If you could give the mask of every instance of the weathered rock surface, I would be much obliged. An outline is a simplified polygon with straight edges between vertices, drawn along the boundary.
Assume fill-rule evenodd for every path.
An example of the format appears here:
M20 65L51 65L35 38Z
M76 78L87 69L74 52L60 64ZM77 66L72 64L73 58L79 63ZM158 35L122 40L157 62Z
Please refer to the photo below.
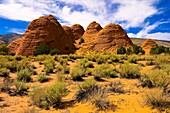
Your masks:
M8 47L10 52L16 53L17 52L20 45L21 45L22 39L20 38L18 39L13 41L6 47Z
M75 24L71 26L71 29L73 34L75 38L75 40L77 40L81 38L84 33L85 32L83 27L79 24Z
M99 23L98 23L94 21L90 23L87 28L85 32L82 37L83 37L83 38L86 44L87 43L94 41L96 38L97 33L101 30L102 30L102 28Z
M94 40L91 44L90 43L88 48L94 50L105 50L110 52L114 52L121 46L125 47L129 47L133 45L132 41L130 39L127 35L123 28L120 25L116 24L109 24L107 25L101 30L97 33L95 41Z
M66 54L74 52L75 47L72 40L64 30L58 21L51 15L47 16L43 16L39 18L34 20L29 24L27 29L22 38L21 44L20 45L17 51L16 50L16 55L22 55L26 56L33 55L34 52L38 46L38 45L43 43L46 44L52 49L57 48L55 49L61 50L59 51L63 54Z
M151 48L158 46L158 45L155 41L151 39L147 39L141 46L143 50L144 50L146 54L149 54Z
M65 25L63 26L62 26L65 31L67 34L72 40L72 42L75 42L75 36L74 36L72 31L70 27Z

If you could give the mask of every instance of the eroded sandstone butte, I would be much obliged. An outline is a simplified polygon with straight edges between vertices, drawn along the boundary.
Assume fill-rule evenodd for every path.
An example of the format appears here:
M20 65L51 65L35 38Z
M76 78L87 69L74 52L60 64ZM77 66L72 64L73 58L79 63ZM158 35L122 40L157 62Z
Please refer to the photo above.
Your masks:
M158 44L153 40L148 38L141 46L142 48L145 52L145 54L149 54L151 48L158 46Z
M83 27L79 24L75 24L71 26L71 29L74 36L75 40L77 40L81 38L85 31Z
M73 34L72 29L68 26L64 25L62 26L65 31L67 34L72 40L72 42L75 42L75 36Z
M32 21L28 26L28 27L25 32L22 38L22 40L17 50L16 51L16 55L22 55L26 56L33 55L34 51L35 51L39 44L46 44L52 49L56 48L57 49L63 54L66 54L74 52L75 47L73 43L72 38L68 36L68 35L64 30L58 21L51 15L47 16L43 16L39 18ZM10 46L9 47L10 49Z
M97 33L101 30L102 30L102 28L99 23L98 23L94 21L90 23L87 28L82 37L84 39L85 43L88 43L94 41L96 38Z
M11 42L7 47L8 47L10 52L15 53L16 53L18 49L21 44L22 40L20 37L19 39L17 39Z
M111 52L115 52L120 46L127 47L125 48L132 46L133 44L129 37L128 37L126 32L125 31L120 25L116 24L109 24L107 25L96 34L94 41L88 44L90 46L87 48L94 50L105 50Z

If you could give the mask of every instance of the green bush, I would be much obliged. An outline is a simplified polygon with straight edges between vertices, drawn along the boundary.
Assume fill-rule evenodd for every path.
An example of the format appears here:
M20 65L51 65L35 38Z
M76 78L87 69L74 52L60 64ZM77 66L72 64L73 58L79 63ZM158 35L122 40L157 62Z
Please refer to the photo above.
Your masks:
M145 54L145 51L139 46L134 44L132 47L133 49L133 53L135 54L139 54L140 53Z
M125 78L139 78L140 76L140 70L139 66L136 65L124 64L120 66L118 70L120 74L120 77Z
M52 73L55 68L55 62L53 60L49 60L45 62L44 65L44 69L46 73Z
M126 52L126 48L125 48L122 46L120 46L117 50L117 54L125 54Z
M51 50L50 51L50 55L62 54L61 53L58 49L53 49Z
M27 90L28 89L28 85L23 81L18 81L17 79L14 83L14 84L16 88L17 93L24 91L22 90Z
M72 69L70 74L73 80L78 80L76 81L82 80L82 76L86 75L85 74L85 69L83 68L79 65L75 65L73 69Z
M104 77L105 78L114 77L118 76L117 75L116 71L109 65L107 64L101 64L103 65L99 65L95 67L93 71L93 76L94 74L95 79L100 79Z
M170 53L170 52L169 48L162 46L157 46L155 47L150 49L150 54L157 54L166 53Z
M60 104L62 97L67 96L68 92L68 90L66 88L66 84L63 82L58 82L56 83L52 86L48 88L47 89L47 95L48 101L51 106L56 106Z
M81 84L81 88L86 89L86 88L94 86L96 83L97 82L93 79L89 79L85 81Z
M0 55L7 55L9 53L9 49L8 49L6 44L2 44L1 46L0 44Z
M126 53L128 55L132 54L133 52L131 48L129 48L131 47L127 48Z
M48 79L46 75L46 74L41 73L37 75L38 79L38 81L42 83L43 82L49 81L48 80Z
M21 69L21 70L17 72L17 80L22 81L28 82L31 81L32 77L31 79L32 73L28 70L30 69L24 68L26 69Z
M9 70L5 68L0 68L0 77L8 77L9 75L10 70Z
M63 96L64 97L68 95L68 91L66 87L66 84L63 82L56 82L55 84L49 87L44 89L38 88L37 88L33 90L33 94L31 94L31 98L33 102L33 104L34 104L39 107L41 108L45 108L46 109L50 107L57 107L61 104L61 100Z
M50 52L50 48L45 44L40 44L34 52L34 54L35 56L45 54L49 54Z

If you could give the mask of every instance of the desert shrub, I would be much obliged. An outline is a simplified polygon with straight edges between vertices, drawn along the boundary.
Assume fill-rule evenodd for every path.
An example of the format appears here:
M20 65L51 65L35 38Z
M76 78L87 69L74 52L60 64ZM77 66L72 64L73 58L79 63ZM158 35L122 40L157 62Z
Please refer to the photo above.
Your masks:
M103 77L106 78L112 77L116 77L117 75L116 71L109 65L107 64L101 64L103 65L99 65L95 67L93 71L93 76L94 74L95 79L98 79L96 80L103 78Z
M9 75L10 70L9 70L5 68L0 68L0 77L8 77Z
M132 54L133 52L131 48L129 48L131 47L127 48L126 53L128 55Z
M143 74L140 79L141 79L142 85L143 86L145 86L152 87L150 86L154 87L158 87L166 89L170 83L170 81L169 77L164 71L156 70L150 70L152 71L148 71Z
M165 63L161 63L163 64L160 64L161 69L167 73L169 76L170 74L170 65Z
M120 66L118 70L120 74L120 77L125 78L139 78L140 76L140 71L139 73L140 69L139 66L136 65L124 64Z
M134 44L132 47L133 49L133 53L135 54L139 54L140 53L145 54L145 51L143 50L142 49L140 46Z
M21 56L17 56L14 58L18 61L20 61L24 58Z
M28 82L31 81L32 77L31 79L32 73L28 70L30 69L24 68L26 69L21 69L21 70L17 72L17 80L22 81Z
M105 62L109 59L108 58L107 56L96 56L95 60L98 64L107 63Z
M48 88L47 87L46 94L47 92L47 97L49 104L49 105L54 106L58 106L60 104L62 97L67 96L68 92L68 90L66 88L66 84L63 82L56 82L54 85Z
M80 44L84 43L84 39L82 38L80 38L80 40L79 44Z
M45 61L46 59L46 55L40 55L36 56L36 61Z
M92 85L88 87L87 87L83 89L84 88L80 88L80 90L76 93L75 98L76 96L76 101L81 102L86 101L90 101L97 109L97 111L104 111L106 112L108 110L113 110L115 109L115 105L112 104L108 101L107 96L106 94L107 90L108 89L100 87L97 85Z
M83 68L79 65L75 65L73 69L72 69L70 74L73 80L76 81L82 80L82 76L86 75L85 74L85 69Z
M56 82L55 84L50 87L49 87L45 89L38 88L34 89L33 94L31 94L31 98L33 102L33 104L34 104L39 107L41 108L45 108L46 109L50 107L56 107L60 105L62 97L67 96L68 92L68 90L66 88L66 84L63 82Z
M125 54L126 52L126 48L125 48L122 46L120 46L117 50L117 54Z
M38 81L42 83L43 82L49 81L48 80L48 79L46 75L46 74L41 73L37 75L38 79Z
M18 94L21 94L22 95L26 90L27 92L28 86L24 81L20 81L16 80L14 83L16 90L17 95Z
M156 55L154 59L157 64L163 64L161 63L168 64L170 63L170 55L157 55L157 57Z
M61 64L57 64L55 67L55 71L57 72L61 72L63 70L63 66Z
M44 69L46 73L52 73L55 68L55 62L53 60L49 60L45 62L44 65Z
M150 54L157 54L166 53L170 53L170 52L169 48L162 46L157 46L155 47L150 49Z
M70 72L70 67L65 64L63 66L63 73L65 74L69 74Z
M81 84L81 88L86 89L86 88L94 86L96 83L97 82L93 79L89 79L85 81Z
M166 109L170 110L170 105L169 107L170 103L170 94L166 92L164 92L164 90L160 88L155 88L157 89L153 89L145 94L144 99L144 103L147 105L153 107L151 108L155 108L159 110L159 112L161 112L165 110Z
M34 54L35 56L45 54L49 54L50 52L50 48L45 44L40 44L34 52Z
M7 55L9 53L9 49L8 49L6 44L4 44L0 46L0 55Z
M120 60L118 56L112 55L108 58L112 61L110 62L119 62L119 60Z
M62 53L57 49L53 49L51 50L50 51L50 55L54 55Z
M146 64L148 66L157 64L153 61L151 60L149 61L147 61Z
M87 68L85 74L88 75L92 75L93 69L89 68Z
M137 60L137 56L130 56L128 59L129 62L132 63L136 64L138 59Z
M63 82L66 78L64 75L64 73L60 72L56 74L57 80L58 81Z
M124 91L122 83L119 81L112 81L114 82L110 82L107 87L108 87L111 92L118 93L124 93L126 91Z

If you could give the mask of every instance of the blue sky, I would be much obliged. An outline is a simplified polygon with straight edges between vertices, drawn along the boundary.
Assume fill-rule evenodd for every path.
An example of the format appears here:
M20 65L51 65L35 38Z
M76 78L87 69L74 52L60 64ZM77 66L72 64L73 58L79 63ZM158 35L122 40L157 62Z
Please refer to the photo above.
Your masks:
M101 24L102 27L110 23L120 24L126 31L129 37L150 38L164 40L170 40L170 0L0 0L0 34L17 33L21 33L19 34L23 34L28 25L32 20L44 15L48 15L51 14L55 16L59 22L63 25L68 25L70 26L74 24L81 24L85 30L90 22L95 21Z

